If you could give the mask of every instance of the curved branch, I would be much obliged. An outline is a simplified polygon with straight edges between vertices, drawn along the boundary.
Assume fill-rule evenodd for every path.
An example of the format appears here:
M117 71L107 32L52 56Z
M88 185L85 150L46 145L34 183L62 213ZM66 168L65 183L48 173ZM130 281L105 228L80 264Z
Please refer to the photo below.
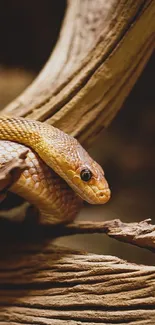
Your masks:
M104 127L108 125L122 105L123 101L129 93L149 58L154 48L155 12L155 2L152 0L139 0L135 1L131 0L126 1L110 0L95 1L95 6L93 0L81 0L77 1L69 1L67 11L59 41L54 51L42 72L30 87L18 98L14 102L4 109L3 113L12 114L19 116L23 116L45 121L77 137L87 146L101 130Z

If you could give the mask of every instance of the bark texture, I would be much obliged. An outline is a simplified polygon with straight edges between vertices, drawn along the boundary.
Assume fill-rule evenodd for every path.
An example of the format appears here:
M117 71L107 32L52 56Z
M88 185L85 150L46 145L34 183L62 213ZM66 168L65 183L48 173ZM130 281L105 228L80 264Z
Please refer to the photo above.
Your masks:
M3 324L65 324L111 324L124 324L137 325L154 324L155 318L155 267L151 266L140 266L123 261L118 258L110 256L104 256L75 252L68 249L63 249L44 243L36 245L31 243L20 246L9 246L5 252L1 245L0 284L0 322Z

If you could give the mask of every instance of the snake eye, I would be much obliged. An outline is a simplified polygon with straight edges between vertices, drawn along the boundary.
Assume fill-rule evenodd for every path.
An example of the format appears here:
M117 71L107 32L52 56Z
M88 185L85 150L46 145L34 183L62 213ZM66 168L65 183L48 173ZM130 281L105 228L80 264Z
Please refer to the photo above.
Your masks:
M80 174L81 179L86 182L90 180L92 176L92 174L90 170L88 169L83 169Z

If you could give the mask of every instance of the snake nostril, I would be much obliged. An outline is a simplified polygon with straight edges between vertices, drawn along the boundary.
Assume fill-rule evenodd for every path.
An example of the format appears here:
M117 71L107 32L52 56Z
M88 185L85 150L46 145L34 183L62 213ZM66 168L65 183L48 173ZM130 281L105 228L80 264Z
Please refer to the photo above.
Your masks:
M102 198L109 197L110 195L110 190L108 189L104 190L103 190L99 192L99 197Z

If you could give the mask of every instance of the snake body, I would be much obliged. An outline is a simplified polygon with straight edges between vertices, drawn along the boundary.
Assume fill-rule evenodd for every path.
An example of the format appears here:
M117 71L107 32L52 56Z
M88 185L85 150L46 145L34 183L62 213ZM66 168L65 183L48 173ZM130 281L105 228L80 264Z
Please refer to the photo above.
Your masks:
M44 123L29 119L0 116L0 166L4 166L6 162L25 150L26 145L29 149L26 160L27 168L22 174L18 181L14 184L10 190L20 195L38 207L42 216L50 222L56 223L57 222L68 221L74 218L78 211L81 204L81 198L93 204L102 204L108 201L110 197L110 191L102 169L89 155L76 139L56 128ZM91 176L90 179L83 180L82 177L83 170L89 172Z

